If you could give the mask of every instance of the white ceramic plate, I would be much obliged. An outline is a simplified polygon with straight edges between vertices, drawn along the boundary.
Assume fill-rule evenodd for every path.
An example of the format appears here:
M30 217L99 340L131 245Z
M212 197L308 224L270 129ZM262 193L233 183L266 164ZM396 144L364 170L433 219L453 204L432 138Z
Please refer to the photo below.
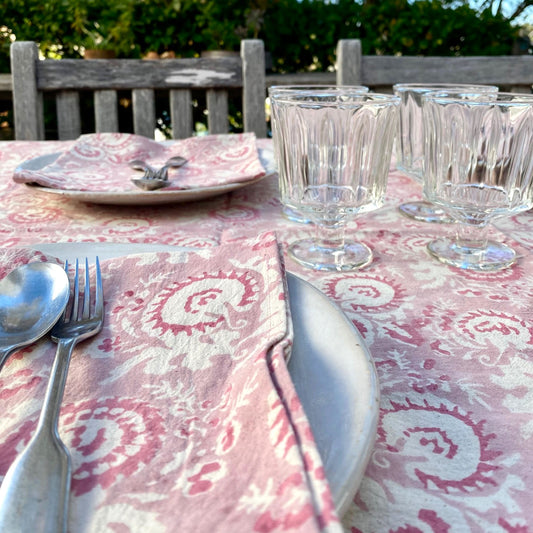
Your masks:
M341 516L345 513L359 487L375 441L379 409L379 385L373 361L358 331L339 308L315 287L293 274L288 274L289 297L294 331L294 343L289 365L289 371L313 431L317 446L322 458L337 510ZM144 252L188 250L167 245L114 243L52 243L34 245L33 248L64 260L75 261L76 257L82 258L98 256L102 259Z
M271 151L258 149L259 156L267 174L248 181L230 183L209 187L202 187L179 190L171 190L161 189L153 191L135 190L130 190L110 192L104 191L83 191L53 188L36 185L27 185L30 189L39 193L53 194L63 196L73 200L98 204L121 205L156 205L197 201L226 193L258 182L273 173ZM60 156L59 152L36 157L23 162L18 168L29 170L38 170L52 163Z

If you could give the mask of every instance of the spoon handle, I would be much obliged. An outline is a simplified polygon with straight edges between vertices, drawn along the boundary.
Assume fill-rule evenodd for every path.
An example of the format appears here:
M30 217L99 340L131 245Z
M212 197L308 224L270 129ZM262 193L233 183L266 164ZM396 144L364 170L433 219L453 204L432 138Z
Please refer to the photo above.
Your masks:
M59 342L40 417L36 432L26 447L9 468L0 488L0 531L23 533L58 533L65 532L67 528L68 506L71 472L71 460L68 450L61 440L57 430L57 422L71 355L76 340L60 340Z

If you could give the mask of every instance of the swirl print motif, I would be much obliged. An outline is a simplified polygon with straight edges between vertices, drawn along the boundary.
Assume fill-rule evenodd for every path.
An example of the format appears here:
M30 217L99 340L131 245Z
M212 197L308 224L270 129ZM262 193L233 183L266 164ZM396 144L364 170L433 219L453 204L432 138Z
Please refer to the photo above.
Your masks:
M102 532L115 530L153 532L191 531L341 531L319 456L285 363L293 340L278 244L272 234L264 234L252 240L186 253L141 254L102 262L107 319L100 335L78 347L72 362L59 427L74 459L69 530ZM4 473L34 430L46 379L41 379L54 348L44 340L7 365L1 377L0 398L7 414L0 430L0 467ZM17 264L24 260L20 251L7 256Z

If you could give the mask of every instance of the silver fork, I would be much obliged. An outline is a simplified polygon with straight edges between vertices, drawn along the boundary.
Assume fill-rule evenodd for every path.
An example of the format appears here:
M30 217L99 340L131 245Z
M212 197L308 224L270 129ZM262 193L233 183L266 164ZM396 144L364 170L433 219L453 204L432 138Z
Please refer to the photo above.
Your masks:
M79 267L76 259L73 293L64 313L52 330L51 336L58 346L36 432L26 447L9 468L0 488L0 531L42 533L57 533L66 531L67 524L71 471L71 461L69 452L59 436L57 424L72 351L77 343L98 333L102 329L104 311L102 282L99 262L97 257L96 262L96 288L91 292L88 260L85 260L85 279L83 293L80 297ZM90 293L94 291L94 308L91 313ZM68 275L69 266L67 261L64 267Z

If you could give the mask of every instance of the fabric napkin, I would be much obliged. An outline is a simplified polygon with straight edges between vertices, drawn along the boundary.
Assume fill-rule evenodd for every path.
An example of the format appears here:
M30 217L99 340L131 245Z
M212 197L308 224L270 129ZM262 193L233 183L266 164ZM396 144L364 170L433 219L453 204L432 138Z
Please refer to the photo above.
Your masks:
M187 163L182 167L169 170L170 185L162 190L177 190L201 187L208 187L252 180L266 174L259 160L256 144L256 139L254 133L236 134L225 134L194 137L165 144L137 135L117 133L98 133L82 135L71 148L63 153L52 163L38 170L32 170L21 166L16 169L13 176L14 181L18 183L35 183L46 187L66 190L114 192L133 191L141 191L131 182L131 178L140 178L144 173L131 169L128 163L136 158L142 160L159 169L172 156L181 156L187 159Z
M103 332L77 346L72 359L60 421L60 433L72 454L73 464L69 525L70 533L116 531L155 532L341 531L311 431L287 370L286 359L290 353L292 333L281 255L274 234L193 252L150 253L102 261L106 314ZM11 357L0 376L0 398L4 415L0 431L0 475L4 474L34 430L56 345L45 340ZM0 256L0 275L5 275L13 265L29 259L28 252L12 251ZM39 253L31 260L43 260Z

